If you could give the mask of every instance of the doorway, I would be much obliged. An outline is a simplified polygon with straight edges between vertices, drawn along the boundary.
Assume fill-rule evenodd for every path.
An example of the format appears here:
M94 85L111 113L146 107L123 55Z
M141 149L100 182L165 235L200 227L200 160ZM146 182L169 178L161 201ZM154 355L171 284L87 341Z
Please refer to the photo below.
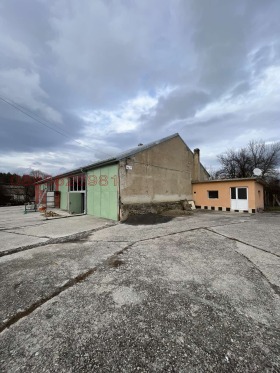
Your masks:
M84 214L86 213L85 208L86 205L85 200L85 192L69 192L69 212L73 214Z
M232 187L231 190L231 210L243 210L248 211L248 188L246 187Z

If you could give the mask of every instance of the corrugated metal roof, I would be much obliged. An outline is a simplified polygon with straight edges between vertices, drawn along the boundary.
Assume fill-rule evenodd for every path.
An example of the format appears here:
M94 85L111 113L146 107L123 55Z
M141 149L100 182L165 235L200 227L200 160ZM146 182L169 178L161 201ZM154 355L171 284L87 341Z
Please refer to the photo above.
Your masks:
M76 174L96 168L115 163L119 162L121 160L134 155L143 151L151 148L157 145L176 137L180 137L181 139L180 134L176 133L174 134L169 136L152 142L145 145L135 147L123 152L117 154L116 156L109 158L104 159L76 169L70 171L62 174L57 175L51 178L51 179L56 179L59 178L68 176ZM48 178L35 183L38 184L42 183L48 180L50 180L50 178ZM189 149L187 145L185 144L188 149Z
M179 137L181 136L177 133L176 133L172 135L161 139L147 144L145 145L138 146L121 153L120 153L116 156L117 160L120 160L136 154L144 150L146 150L155 146L159 144L169 140L175 137Z

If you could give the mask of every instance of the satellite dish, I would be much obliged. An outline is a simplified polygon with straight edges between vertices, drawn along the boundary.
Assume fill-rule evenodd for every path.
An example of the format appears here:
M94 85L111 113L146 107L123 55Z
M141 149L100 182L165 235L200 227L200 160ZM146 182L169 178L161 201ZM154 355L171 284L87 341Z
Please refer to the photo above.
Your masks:
M261 176L262 172L262 170L258 168L255 168L253 171L253 175L256 176Z

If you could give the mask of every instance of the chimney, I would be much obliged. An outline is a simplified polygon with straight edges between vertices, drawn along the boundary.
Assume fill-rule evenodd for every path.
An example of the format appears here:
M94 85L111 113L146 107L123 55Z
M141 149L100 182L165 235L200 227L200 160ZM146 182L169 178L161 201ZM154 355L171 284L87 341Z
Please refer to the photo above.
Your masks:
M195 150L194 148L194 153L193 174L193 180L196 181L200 181L200 151L197 147Z

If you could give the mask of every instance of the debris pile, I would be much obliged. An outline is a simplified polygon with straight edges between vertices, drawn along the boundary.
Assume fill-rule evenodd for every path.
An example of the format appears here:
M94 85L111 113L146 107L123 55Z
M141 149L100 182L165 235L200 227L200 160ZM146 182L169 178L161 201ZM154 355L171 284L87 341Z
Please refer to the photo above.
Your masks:
M60 215L52 211L45 211L45 216L48 217L56 217L60 216Z

